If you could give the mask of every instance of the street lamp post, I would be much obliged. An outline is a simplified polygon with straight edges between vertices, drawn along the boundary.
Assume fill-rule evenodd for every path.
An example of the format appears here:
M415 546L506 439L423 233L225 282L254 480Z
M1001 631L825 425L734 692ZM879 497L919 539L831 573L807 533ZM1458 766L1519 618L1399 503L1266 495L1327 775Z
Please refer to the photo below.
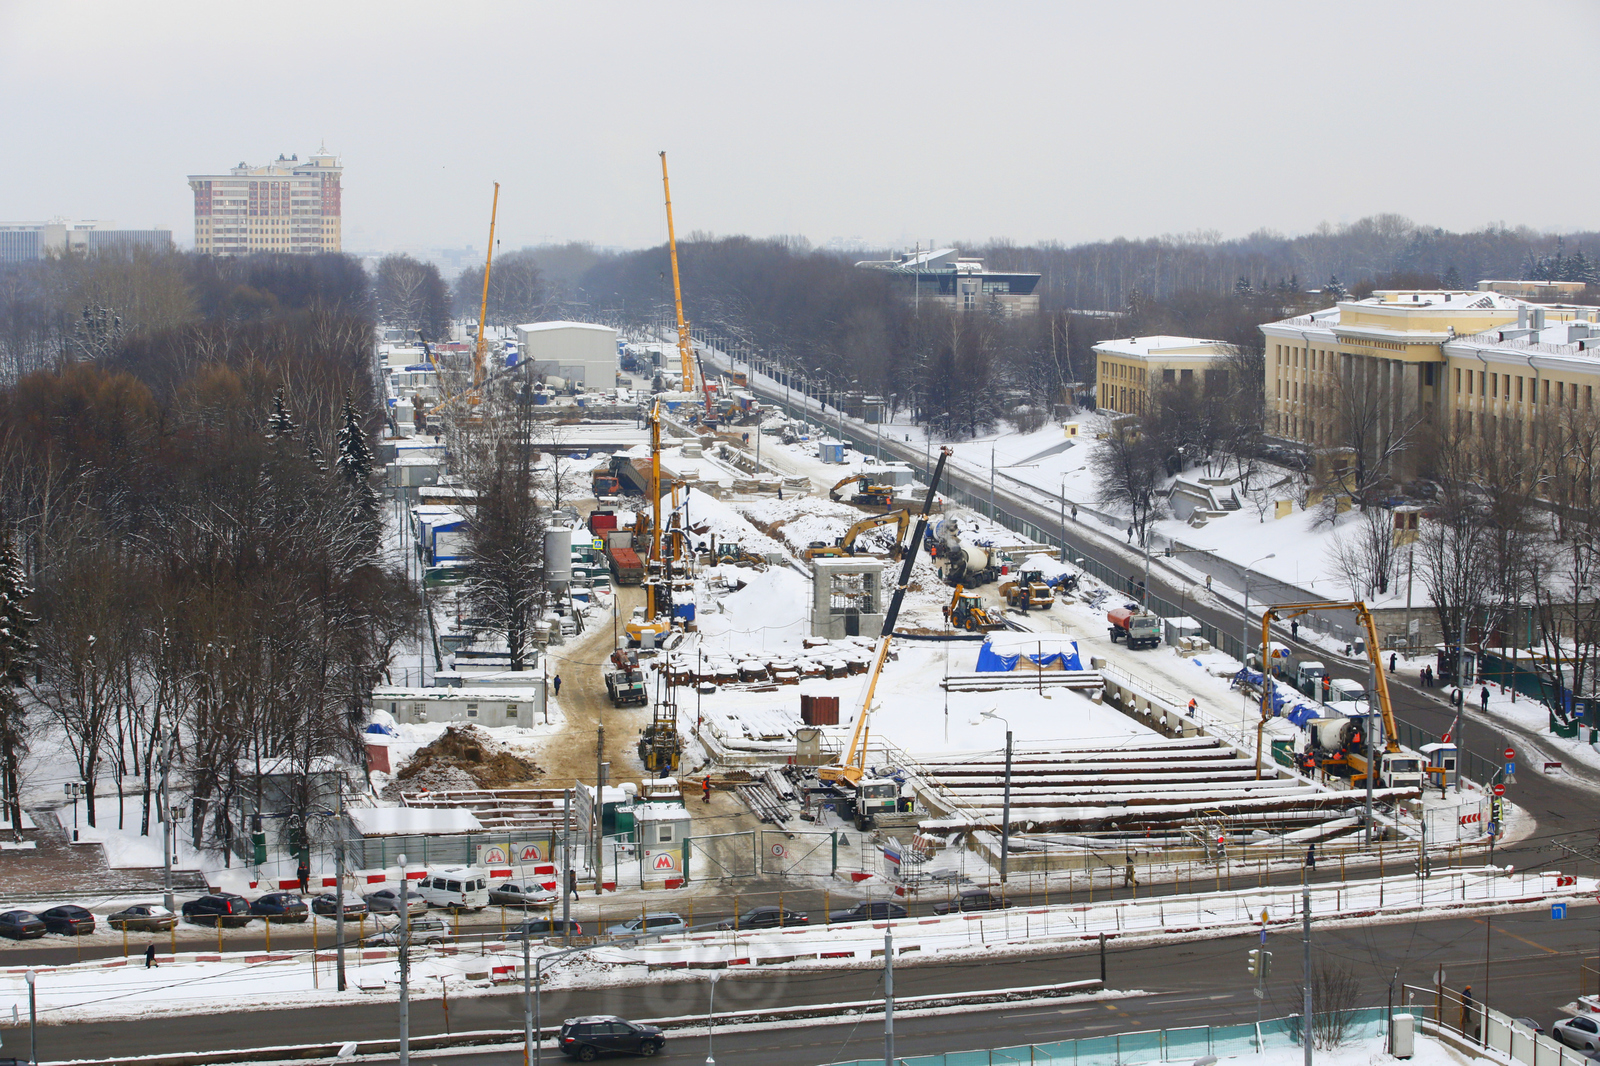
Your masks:
M1003 885L1007 880L1009 845L1009 837L1013 751L1013 733L1007 719L997 713L994 708L982 712L982 717L1000 720L1006 724L1006 747L1002 823L1002 847L1000 861L1000 880Z
M399 907L401 922L399 965L399 1039L398 1058L399 1066L409 1066L409 882L406 877L406 856L402 853L397 856L400 876Z
M714 972L710 976L710 989L708 1003L708 1054L706 1060L706 1066L715 1066L713 1041L714 1037L714 999L716 983L720 975Z
M1242 617L1241 642L1241 667L1245 669L1247 653L1250 646L1250 623L1249 608L1251 567L1260 562L1275 558L1275 553L1270 553L1244 566L1244 605ZM1262 682L1263 690L1267 684L1266 649L1263 647L1260 665L1263 675ZM1250 705L1247 697L1240 725L1242 730L1248 727L1248 709Z

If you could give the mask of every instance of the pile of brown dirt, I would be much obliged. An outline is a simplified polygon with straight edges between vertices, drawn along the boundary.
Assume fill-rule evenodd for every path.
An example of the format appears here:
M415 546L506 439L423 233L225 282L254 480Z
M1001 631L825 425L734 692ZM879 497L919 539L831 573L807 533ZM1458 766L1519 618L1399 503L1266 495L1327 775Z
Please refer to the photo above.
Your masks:
M463 773L481 788L501 788L528 781L539 776L542 771L531 761L518 756L474 726L451 726L436 740L418 751L398 773L397 780L409 786L414 778L456 777L455 772L444 776L441 771L449 770Z

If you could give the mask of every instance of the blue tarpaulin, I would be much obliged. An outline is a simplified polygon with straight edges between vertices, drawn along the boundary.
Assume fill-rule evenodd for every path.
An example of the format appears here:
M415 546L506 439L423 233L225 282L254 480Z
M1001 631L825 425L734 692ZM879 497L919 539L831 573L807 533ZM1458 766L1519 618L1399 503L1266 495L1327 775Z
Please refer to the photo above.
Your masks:
M1285 717L1297 727L1305 728L1306 722L1320 716L1321 707L1300 698L1297 691L1270 678L1270 699L1273 716ZM1246 668L1235 675L1235 684L1250 684L1259 689L1262 683L1262 673Z
M1026 651L1027 643L1009 643L1000 650L995 649L992 641L986 640L980 649L975 669L979 672L1006 672L1014 670L1024 657L1041 668L1060 665L1063 670L1083 670L1076 644L1071 642L1045 641L1046 650L1038 648L1033 651Z
M673 614L673 618L680 618L692 623L695 619L695 613L696 609L695 604L691 603L682 603L674 605Z

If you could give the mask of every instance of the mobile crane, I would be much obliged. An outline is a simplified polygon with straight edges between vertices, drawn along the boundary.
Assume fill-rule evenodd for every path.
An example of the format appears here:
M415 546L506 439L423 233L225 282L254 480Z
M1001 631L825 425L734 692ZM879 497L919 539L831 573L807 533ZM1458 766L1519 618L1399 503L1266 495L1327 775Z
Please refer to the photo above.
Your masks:
M1270 625L1275 620L1288 620L1319 610L1354 610L1367 635L1366 648L1372 672L1373 686L1384 727L1384 749L1377 756L1378 765L1374 782L1388 788L1421 787L1423 779L1422 761L1419 754L1403 751L1396 738L1397 731L1375 623L1368 607L1361 601L1315 602L1270 606L1264 612L1262 618L1262 650L1264 663L1270 642ZM1338 749L1324 754L1315 760L1318 766L1349 768L1352 784L1366 783L1371 769L1359 741L1363 731L1345 731L1345 739ZM1271 687L1263 679L1261 695L1261 720L1258 725L1256 774L1260 777L1262 736L1266 720L1271 716Z
M427 414L431 417L460 399L475 407L481 403L483 387L487 379L485 325L497 215L499 183L495 181L492 204L489 237L479 314L473 366L472 385L445 398L428 410ZM424 338L423 343L424 352L435 371L438 380L443 383L444 375L430 347Z
M882 514L869 516L854 524L831 546L821 542L812 543L803 554L808 561L819 557L834 557L854 555L856 542L861 534L875 528L895 523L897 529L894 548L891 552L891 558L898 558L898 551L909 527L910 516L907 510L902 509Z
M888 654L891 638L925 531L936 490L951 449L942 448L910 541L904 551L901 572L885 616L872 667L866 678L849 746L838 764L819 767L817 773L819 779L845 796L859 828L865 830L878 816L895 811L900 787L893 780L868 777L865 764L869 731L867 727L877 683Z
M660 151L669 238L669 249L671 265L683 391L692 392L696 376L690 329L689 324L684 315L667 165L666 152ZM701 372L700 379L708 423L714 423L716 417L712 399L711 385Z

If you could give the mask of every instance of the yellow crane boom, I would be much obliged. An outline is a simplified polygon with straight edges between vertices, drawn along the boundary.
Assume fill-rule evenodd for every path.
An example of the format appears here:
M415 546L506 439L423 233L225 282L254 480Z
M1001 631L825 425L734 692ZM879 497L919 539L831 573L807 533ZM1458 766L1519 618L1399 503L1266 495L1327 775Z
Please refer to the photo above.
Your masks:
M491 220L478 324L478 331L474 356L473 390L481 390L486 377L486 356L485 321L492 263L497 212L499 183L495 181L491 214Z
M676 247L666 153L662 150L660 154L669 238L669 250L672 276L683 392L694 391L695 372L689 323L684 316L679 267ZM707 417L712 419L714 415L709 382L705 381L702 373L701 381Z

